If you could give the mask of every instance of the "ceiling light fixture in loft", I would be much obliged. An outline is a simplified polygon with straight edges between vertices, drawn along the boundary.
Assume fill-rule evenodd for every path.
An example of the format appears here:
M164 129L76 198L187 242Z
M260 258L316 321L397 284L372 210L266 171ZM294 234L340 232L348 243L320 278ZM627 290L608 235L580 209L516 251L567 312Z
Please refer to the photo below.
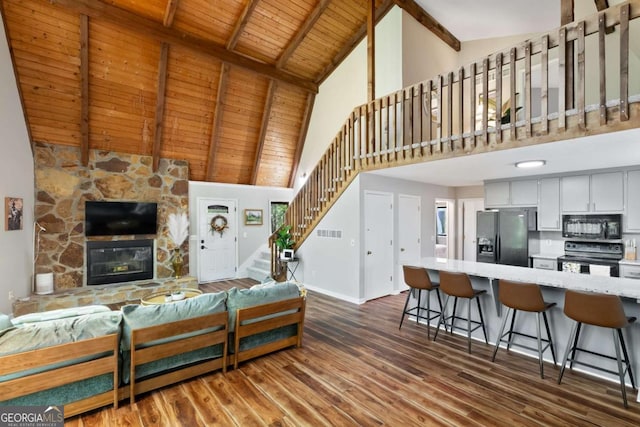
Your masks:
M544 160L529 160L527 161L523 161L515 163L515 167L520 168L536 168L544 166L547 162Z

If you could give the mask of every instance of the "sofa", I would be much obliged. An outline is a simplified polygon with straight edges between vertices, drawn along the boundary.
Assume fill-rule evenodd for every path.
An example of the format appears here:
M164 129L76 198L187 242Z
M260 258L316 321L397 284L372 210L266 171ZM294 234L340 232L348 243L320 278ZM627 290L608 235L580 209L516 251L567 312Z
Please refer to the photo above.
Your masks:
M92 306L30 314L13 319L0 315L0 405L17 405L64 406L64 416L68 417L111 404L117 409L119 401L128 398L132 404L139 394L207 373L238 366L242 362L288 347L302 346L305 306L305 291L295 283L276 284L272 282L247 289L233 288L227 291L204 294L180 301L155 305L126 305L114 312L105 306Z

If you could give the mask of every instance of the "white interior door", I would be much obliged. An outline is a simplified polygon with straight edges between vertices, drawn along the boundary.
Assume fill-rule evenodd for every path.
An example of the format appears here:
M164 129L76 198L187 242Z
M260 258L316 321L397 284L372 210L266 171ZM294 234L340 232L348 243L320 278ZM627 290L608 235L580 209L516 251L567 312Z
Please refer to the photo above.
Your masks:
M365 246L364 264L365 270L364 277L365 283L364 288L365 299L372 299L391 294L393 289L393 195L389 193L374 192L366 191L364 199L365 215L364 213L365 236L364 242Z
M396 276L400 289L404 289L406 286L403 281L402 266L406 264L414 265L421 259L421 217L420 213L421 207L421 198L417 196L406 195L400 194L398 200L398 242L397 247L399 248L398 259L398 264L396 270Z
M199 283L207 282L231 278L235 278L237 269L237 215L236 202L232 200L226 200L203 198L198 198L198 279Z
M476 199L468 199L460 200L460 210L462 243L462 259L468 261L476 261L477 251L476 239L477 211L481 211L484 210L484 200L480 198Z

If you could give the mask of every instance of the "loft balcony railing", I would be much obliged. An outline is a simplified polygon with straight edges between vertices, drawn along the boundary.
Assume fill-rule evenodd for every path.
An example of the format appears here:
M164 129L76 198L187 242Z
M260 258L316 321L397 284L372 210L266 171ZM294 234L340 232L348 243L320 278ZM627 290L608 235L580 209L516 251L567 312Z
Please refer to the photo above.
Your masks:
M356 107L345 122L290 204L285 218L298 248L359 172L575 138L582 136L640 127L640 18L640 0L632 0L603 11L584 20L569 24L549 33L488 56L476 62ZM274 277L282 277L274 235L268 239L272 254L271 271Z

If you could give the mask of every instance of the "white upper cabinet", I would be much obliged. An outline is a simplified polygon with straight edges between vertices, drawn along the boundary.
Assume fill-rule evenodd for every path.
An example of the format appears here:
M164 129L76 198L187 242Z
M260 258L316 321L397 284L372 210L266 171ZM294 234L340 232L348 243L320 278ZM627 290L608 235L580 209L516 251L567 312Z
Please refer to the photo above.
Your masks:
M511 205L516 206L537 206L538 202L538 180L522 180L520 181L511 181Z
M510 184L507 180L502 182L498 182L486 183L484 187L485 193L485 208L498 207L505 207L510 205Z
M626 231L633 231L635 232L640 231L640 170L632 170L627 173L627 210L625 218L623 221L623 226Z
M620 212L624 211L624 176L623 172L612 172L610 173L600 173L591 175L591 212Z
M561 230L560 211L560 178L545 178L539 180L539 190L538 219L538 229L542 231L556 231Z
M590 179L589 175L581 175L579 176L567 176L561 178L561 186L562 212L578 212L580 213L589 212L590 208Z

